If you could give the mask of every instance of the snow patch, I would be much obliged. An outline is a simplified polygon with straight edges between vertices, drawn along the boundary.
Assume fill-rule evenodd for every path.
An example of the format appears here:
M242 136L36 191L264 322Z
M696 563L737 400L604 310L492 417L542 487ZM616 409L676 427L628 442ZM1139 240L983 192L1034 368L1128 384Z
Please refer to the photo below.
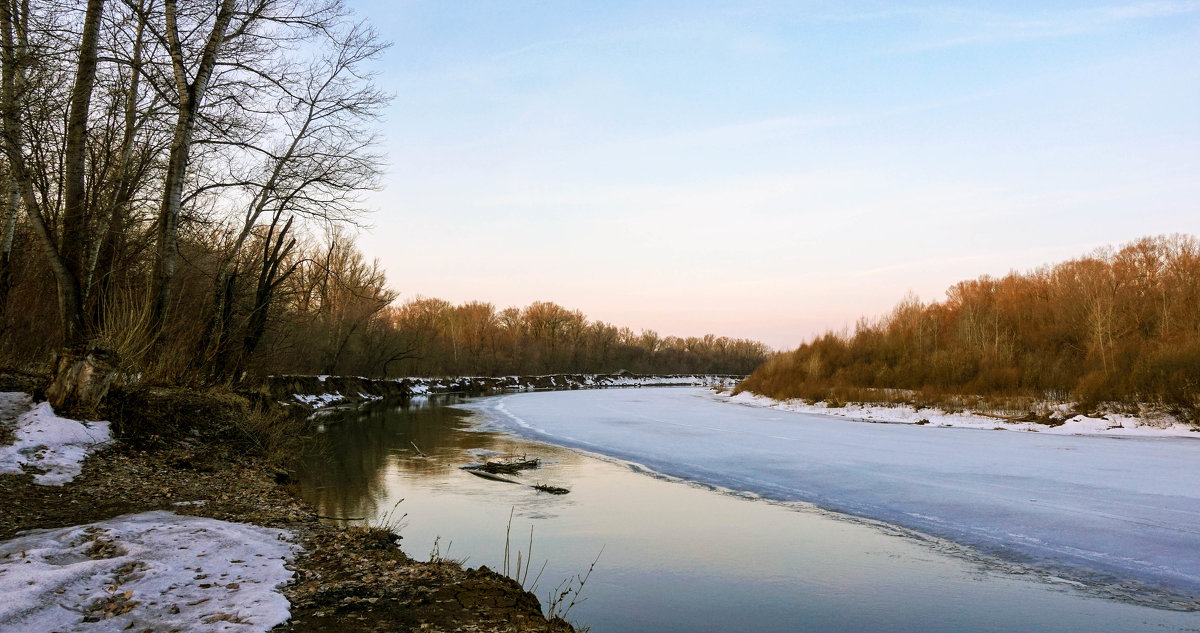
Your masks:
M304 394L293 394L293 397L300 402L315 409L328 406L345 398L341 393L327 393L310 395Z
M108 422L83 422L57 417L48 403L43 402L23 413L16 419L13 433L16 439L12 445L0 446L0 473L14 473L33 472L35 484L60 486L74 479L82 471L82 460L98 446L111 440L110 426Z
M4 631L115 632L129 630L177 630L245 633L265 631L289 619L289 602L275 589L289 581L294 573L284 566L298 550L287 531L156 511L124 516L83 526L33 531L0 544L0 619Z

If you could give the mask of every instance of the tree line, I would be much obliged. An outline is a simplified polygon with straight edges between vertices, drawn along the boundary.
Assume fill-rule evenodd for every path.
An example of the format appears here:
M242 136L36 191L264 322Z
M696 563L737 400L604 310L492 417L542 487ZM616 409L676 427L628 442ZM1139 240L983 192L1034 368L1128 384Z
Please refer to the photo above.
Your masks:
M751 376L740 388L780 398L849 399L864 389L903 389L928 398L943 394L1014 395L1058 401L1074 400L1089 406L1102 402L1163 404L1194 420L1200 410L1200 240L1186 234L1143 238L1116 248L1103 248L1083 257L1021 274L1014 272L1000 278L986 276L952 285L944 301L924 303L911 296L900 302L891 313L875 321L860 320L853 333L838 334L829 332L771 360Z
M289 368L310 373L379 376L518 375L557 373L608 373L624 370L636 373L689 373L748 374L769 356L768 347L756 341L708 335L700 337L662 336L648 329L635 334L631 329L588 319L583 313L548 302L535 302L522 308L497 309L493 304L474 301L455 305L442 299L417 297L397 305L384 305L374 317L355 328L354 321L334 319L321 327L330 334L319 339L331 342L316 354L312 347L294 348L295 335L280 329L279 344L293 347L292 351L264 358L263 372L277 372Z
M0 217L0 315L5 355L17 364L52 349L57 359L48 396L55 404L96 398L113 369L174 379L202 374L210 381L240 374L265 337L273 308L285 284L344 245L337 228L358 220L361 194L377 185L379 160L373 123L389 98L374 86L370 66L387 46L337 0L220 0L182 3L177 0L1 0L0 11ZM304 244L324 232L331 236L323 247Z
M0 362L10 367L49 370L54 377L47 397L57 406L95 403L113 377L170 384L227 384L265 373L350 373L371 376L616 370L747 372L767 354L761 344L711 337L680 339L618 329L549 303L499 310L480 302L456 306L425 298L397 305L382 270L358 251L352 238L363 217L362 195L378 186L382 161L377 149L376 120L390 99L374 85L373 66L388 45L337 0L86 0L0 0L0 339Z

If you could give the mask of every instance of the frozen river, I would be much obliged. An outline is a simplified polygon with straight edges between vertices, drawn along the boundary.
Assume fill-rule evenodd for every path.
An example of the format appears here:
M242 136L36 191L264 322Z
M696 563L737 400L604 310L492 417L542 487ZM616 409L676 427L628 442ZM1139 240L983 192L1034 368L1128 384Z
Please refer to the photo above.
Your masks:
M687 388L648 388L514 394L476 401L469 407L482 413L490 423L530 438L593 452L638 464L664 475L781 501L811 503L826 509L882 521L969 545L983 553L1087 585L1101 592L1161 606L1193 606L1200 593L1200 441L1185 438L1163 439L1094 437L872 423L732 404L708 390Z
M988 556L946 540L797 502L771 502L712 490L712 482L786 499L814 493L822 468L844 469L851 449L876 472L844 477L839 490L864 507L885 486L900 493L893 478L881 478L910 441L890 438L891 432L922 432L912 437L1010 439L1003 433L883 426L789 415L719 402L700 389L645 389L526 394L461 402L436 400L405 406L382 404L327 416L323 440L299 467L300 492L326 517L399 525L406 553L419 558L434 553L500 569L510 529L527 555L532 529L534 570L547 563L535 593L544 603L558 582L583 572L603 550L582 602L568 615L599 633L685 633L745 631L936 633L1038 631L1113 633L1148 630L1193 633L1200 630L1200 615L1192 591L1156 591L1134 584L1134 571L1107 576L1077 565L1073 574ZM522 485L480 479L461 467L507 456L540 458L541 467L511 476ZM946 462L964 459L957 448L950 457L907 460L909 474L955 472ZM711 484L688 483L652 474L630 462L595 455L620 452L621 456ZM571 489L568 495L545 494L530 487L539 481ZM864 455L862 447L882 438L891 445L877 456ZM747 449L764 456L757 469L737 456ZM805 449L788 444L788 437L807 437ZM1178 558L1187 566L1195 554L1184 550ZM713 430L730 423L738 435ZM524 427L503 411L523 414ZM557 425L581 425L568 433ZM1070 442L1081 438L1038 438ZM919 494L915 483L904 494Z

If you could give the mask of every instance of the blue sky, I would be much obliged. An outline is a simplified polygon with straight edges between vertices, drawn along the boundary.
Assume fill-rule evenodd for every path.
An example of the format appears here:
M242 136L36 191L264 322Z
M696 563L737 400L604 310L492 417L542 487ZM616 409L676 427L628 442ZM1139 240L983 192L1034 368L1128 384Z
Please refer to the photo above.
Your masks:
M934 301L956 280L1031 268L1146 235L1200 230L1200 1L1082 3L602 2L352 2L351 6L394 44L379 67L381 86L397 95L382 129L389 164L362 247L382 262L401 295L490 301L502 307L547 299L615 324L679 335L712 333L760 339L779 349L886 311L909 291Z

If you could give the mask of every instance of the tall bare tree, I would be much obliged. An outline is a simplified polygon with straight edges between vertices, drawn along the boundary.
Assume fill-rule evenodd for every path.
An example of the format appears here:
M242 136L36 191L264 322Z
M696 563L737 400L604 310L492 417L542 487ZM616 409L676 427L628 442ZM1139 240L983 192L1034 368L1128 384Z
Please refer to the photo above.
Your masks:
M178 229L185 175L194 132L201 104L206 94L211 77L235 14L236 3L232 0L221 0L212 12L211 24L199 55L194 64L189 64L185 54L184 40L180 36L177 0L164 0L164 27L160 37L164 39L170 56L175 91L177 115L170 147L158 223L158 248L156 270L156 297L154 305L155 322L162 324L165 319L171 296L171 283L175 274L178 255Z
M66 122L66 136L62 154L62 214L56 231L44 205L45 197L39 198L34 189L34 176L27 160L26 130L22 115L27 106L26 72L32 65L52 63L30 47L29 36L31 16L29 3L9 0L0 9L0 115L3 120L4 149L15 186L55 277L63 336L63 349L57 364L54 380L46 395L58 407L90 406L103 397L108 385L107 363L88 347L89 333L85 319L83 269L88 247L87 234L88 212L84 179L86 167L87 129L98 60L97 52L104 0L88 0L80 33Z
M176 0L164 0L161 24L151 19L152 32L170 58L170 100L176 111L158 215L154 315L163 337L179 258L179 231L189 167L199 126L207 125L211 143L239 145L245 139L237 134L255 126L254 114L279 95L272 94L278 83L273 79L282 70L285 76L299 42L333 27L345 14L339 0L221 0L214 5L185 4L182 8Z
M2 319L7 311L8 299L13 284L12 257L12 252L19 212L19 195L15 186L9 181L9 190L3 198L6 203L4 208L2 233L0 233L0 319Z
M264 120L259 137L236 144L238 149L252 157L245 174L234 174L228 183L212 182L205 186L230 186L234 183L249 196L230 247L217 261L213 285L213 299L197 356L219 356L229 343L228 318L234 285L230 283L231 265L238 258L259 221L270 213L272 228L284 212L327 226L340 222L354 222L361 212L358 193L376 187L381 159L374 151L375 135L370 125L388 98L371 84L363 65L376 57L386 48L369 28L353 24L324 30L316 56L309 62L295 65L274 74L270 81L278 96L273 107L262 113Z

